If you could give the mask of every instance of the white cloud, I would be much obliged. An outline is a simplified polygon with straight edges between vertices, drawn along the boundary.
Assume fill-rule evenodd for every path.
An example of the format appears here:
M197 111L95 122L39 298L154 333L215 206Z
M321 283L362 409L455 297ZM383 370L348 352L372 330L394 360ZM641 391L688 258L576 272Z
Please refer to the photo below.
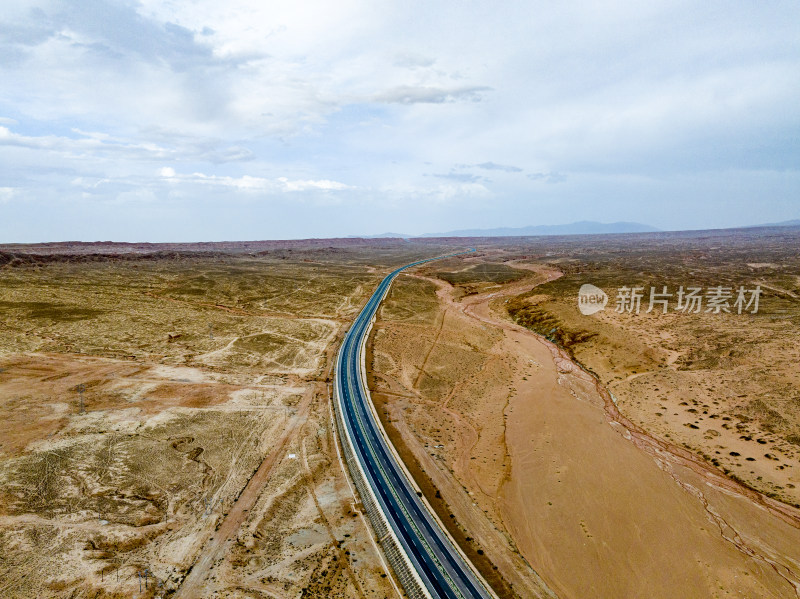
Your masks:
M96 179L92 179L84 177L77 177L71 181L72 186L81 187L87 189L96 189L102 185L111 182L111 180L107 178Z
M490 91L491 87L481 86L466 86L447 89L434 87L399 86L371 96L371 100L375 102L405 104L425 103L438 104L463 100L476 102L482 100L483 92Z
M545 218L540 205L557 201L579 205L598 200L581 185L594 177L617 181L683 181L674 194L704 202L722 204L730 176L763 171L762 193L784 212L797 205L797 191L800 70L799 5L789 2L720 6L679 1L550 4L523 2L471 4L305 0L301 3L197 0L94 0L90 11L81 0L20 0L5 7L0 42L0 108L0 180L17 194L65 203L84 192L84 207L140 189L152 192L149 202L174 208L170 214L197 209L210 215L236 191L247 201L257 192L275 194L300 206L310 196L343 203L366 230L394 229L395 206L440 207L430 218L474 218L457 225L467 228L504 213L518 219ZM605 187L610 218L618 202L610 186ZM451 230L450 222L431 222L428 230ZM687 182L696 177L705 181L702 194ZM653 194L651 183L641 183L641 193ZM361 208L381 205L370 217ZM777 207L767 220L782 220ZM674 213L688 225L693 217ZM763 207L749 214L760 219Z
M8 202L14 198L17 194L17 189L10 187L0 187L0 203Z
M225 147L219 140L191 138L184 136L171 137L158 135L158 142L147 140L125 139L101 132L86 132L76 128L71 129L76 138L62 135L44 135L34 136L18 134L0 125L0 146L14 146L75 157L102 157L126 160L151 160L155 161L200 159L215 163L246 161L252 159L252 152L248 149L235 146Z
M310 190L333 191L339 191L353 188L340 182L329 180L299 180L291 181L284 177L279 177L276 182L286 191L305 191Z
M486 170L491 170L507 172L513 173L522 172L523 169L515 166L499 164L489 161L473 165L476 167ZM461 165L464 166L469 167L469 165Z
M154 204L159 201L159 197L153 190L145 188L139 188L118 193L114 198L112 203L117 204L137 204L141 203L150 204Z
M549 184L563 183L567 180L567 176L561 173L555 172L538 172L534 173L530 173L526 176L531 180L536 181L542 181Z
M396 54L394 61L394 64L399 67L413 69L431 67L436 63L435 59L424 55L412 52L404 52Z
M380 188L380 193L388 195L393 201L403 203L415 203L421 201L425 202L430 201L440 204L450 204L465 200L471 201L488 199L494 194L482 184L473 182L462 182L424 186L398 183Z
M451 173L437 174L433 174L429 176L461 182L475 182L480 181L486 179L480 176L469 173L457 173L449 172Z
M28 136L15 133L4 127L0 126L0 145L15 146L36 150L61 153L74 156L99 155L115 155L138 159L160 159L175 157L176 151L150 143L132 143L117 139L105 134L87 134L74 130L82 137L72 138L58 135Z
M341 191L355 188L337 181L324 179L320 180L291 180L285 177L270 179L246 175L239 177L209 175L197 172L190 174L178 174L171 167L164 167L158 172L162 178L171 183L194 183L198 184L233 188L242 191L254 192L259 191L266 192Z

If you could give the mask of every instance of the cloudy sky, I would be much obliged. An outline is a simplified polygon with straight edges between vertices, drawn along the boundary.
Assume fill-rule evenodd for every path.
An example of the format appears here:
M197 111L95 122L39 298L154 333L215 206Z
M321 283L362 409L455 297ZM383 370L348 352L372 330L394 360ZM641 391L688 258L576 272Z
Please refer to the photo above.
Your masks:
M800 5L795 0L762 2L605 1L601 2L339 1L212 0L0 0L0 242L63 240L175 241L346 236L391 231L414 234L465 228L569 223L578 220L643 222L663 229L724 227L800 218Z

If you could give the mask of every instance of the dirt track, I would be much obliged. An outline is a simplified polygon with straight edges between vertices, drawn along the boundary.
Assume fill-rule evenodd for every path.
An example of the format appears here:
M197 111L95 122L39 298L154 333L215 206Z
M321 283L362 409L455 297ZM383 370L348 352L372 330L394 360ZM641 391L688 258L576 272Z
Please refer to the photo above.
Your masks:
M183 597L189 599L202 596L203 585L213 566L221 557L226 545L232 541L247 518L250 510L254 507L275 466L283 459L287 445L305 420L313 395L310 391L298 407L296 414L292 416L283 434L278 440L273 451L265 458L240 495L233 504L219 527L205 545L174 597L179 598Z

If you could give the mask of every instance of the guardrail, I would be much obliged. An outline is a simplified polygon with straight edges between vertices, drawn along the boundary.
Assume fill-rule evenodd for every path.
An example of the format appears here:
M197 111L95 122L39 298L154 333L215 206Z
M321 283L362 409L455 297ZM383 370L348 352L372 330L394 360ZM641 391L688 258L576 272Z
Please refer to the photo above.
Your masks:
M379 505L372 489L367 482L366 476L360 463L357 458L344 422L344 413L341 405L337 385L333 386L335 411L335 421L343 451L343 455L352 479L360 497L363 506L378 541L398 580L408 596L412 599L433 599L424 586L409 558L406 554Z
M337 357L333 386L336 429L340 440L345 461L377 539L403 588L411 599L433 599L414 566L414 561L405 550L373 490L349 433L346 419L346 412L339 391L341 370L346 359L358 359L359 363L358 385L363 396L368 399L369 393L366 383L365 348L368 337L376 318L378 307L388 293L394 279L404 269L434 260L450 257L459 254L451 254L446 256L415 262L393 272L384 279L378 287L385 286L379 298L373 303L375 292L369 299L345 337ZM424 507L430 519L445 537L449 539L453 549L460 555L465 565L484 588L487 596L496 597L492 591L454 541L428 504L424 501ZM373 405L367 401L377 429L411 487L418 490L405 466L384 431ZM455 595L463 597L433 552L429 552ZM416 528L416 523L409 517L409 522L421 541L425 544L425 539ZM359 334L360 338L349 339L357 327L363 327ZM350 422L350 426L365 426L357 414L358 423ZM370 317L368 324L361 321L367 313ZM355 340L357 344L354 351L348 340ZM401 509L406 512L402 502L398 502ZM349 356L344 354L350 344ZM395 489L387 489L394 495ZM368 309L372 310L371 314L364 312Z

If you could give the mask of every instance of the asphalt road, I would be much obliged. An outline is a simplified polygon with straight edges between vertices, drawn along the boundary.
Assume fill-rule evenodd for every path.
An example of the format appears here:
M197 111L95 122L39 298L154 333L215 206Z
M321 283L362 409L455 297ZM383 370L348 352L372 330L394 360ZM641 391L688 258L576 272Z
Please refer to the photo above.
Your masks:
M372 319L395 277L404 269L431 261L427 260L407 265L391 273L382 281L357 318L345 337L337 359L336 384L342 407L346 428L366 477L391 527L431 596L435 598L489 598L493 595L486 589L418 496L390 448L369 405L370 399L361 370L361 349Z

